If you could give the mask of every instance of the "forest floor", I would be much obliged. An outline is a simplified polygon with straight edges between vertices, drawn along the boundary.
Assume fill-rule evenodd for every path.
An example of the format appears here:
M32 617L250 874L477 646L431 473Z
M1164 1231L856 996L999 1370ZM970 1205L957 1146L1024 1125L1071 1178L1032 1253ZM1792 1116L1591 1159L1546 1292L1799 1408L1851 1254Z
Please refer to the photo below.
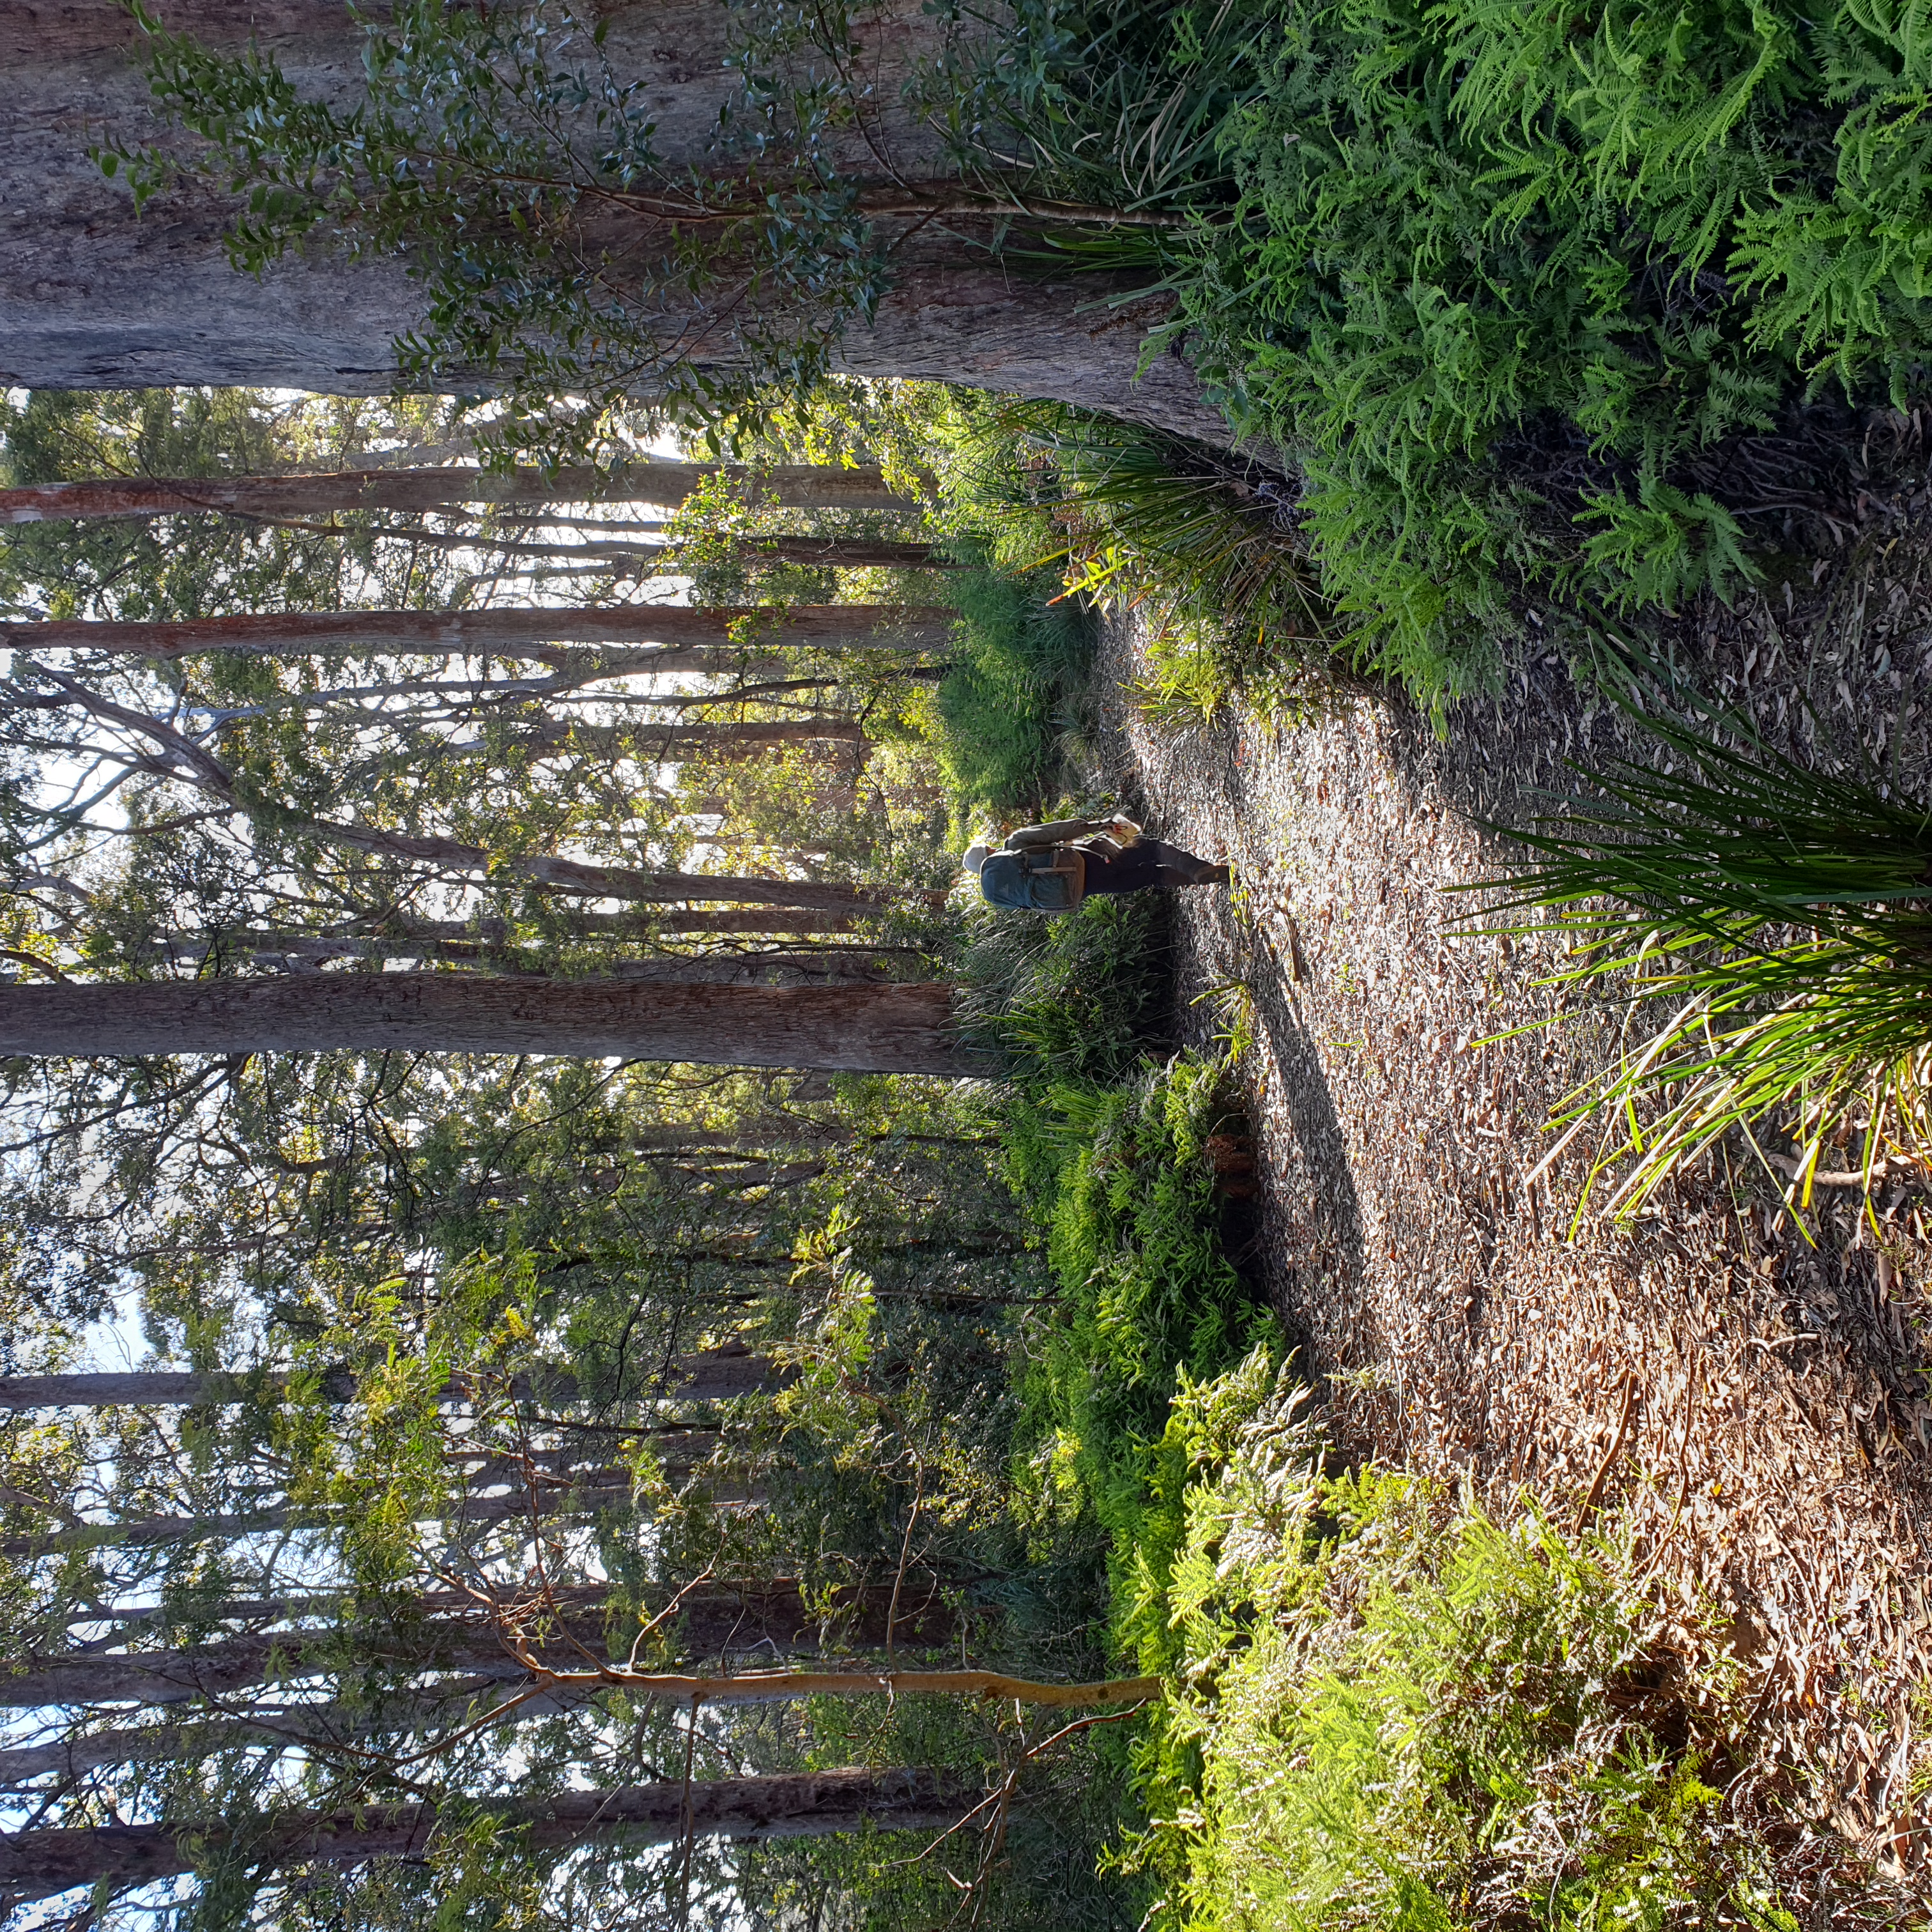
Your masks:
M1552 1106L1614 1048L1615 1022L1602 1012L1560 1013L1549 1028L1483 1042L1557 1012L1546 943L1468 934L1480 904L1444 888L1496 877L1508 847L1478 822L1520 822L1576 784L1564 760L1651 755L1622 713L1582 692L1552 653L1493 701L1459 708L1443 734L1400 700L1347 695L1298 720L1236 711L1213 725L1172 730L1118 700L1106 727L1150 830L1238 867L1238 890L1178 894L1181 1012L1196 1038L1224 1023L1210 989L1238 984L1251 999L1258 1042L1248 1066L1263 1187L1260 1264L1346 1450L1470 1479L1496 1508L1525 1487L1568 1522L1600 1478L1672 1602L1719 1608L1755 1699L1754 1772L1798 1763L1825 1776L1835 1820L1894 1872L1922 1882L1932 1862L1924 1786L1932 1748L1932 1187L1900 1181L1883 1190L1870 1226L1856 1189L1822 1190L1808 1246L1762 1168L1720 1161L1667 1189L1633 1226L1576 1212L1594 1130L1551 1160ZM1840 566L1814 592L1712 610L1674 640L1706 689L1753 711L1769 742L1823 758L1854 728L1911 784L1932 777L1932 538L1914 538ZM1102 688L1124 693L1140 669L1138 622L1116 619L1102 643Z

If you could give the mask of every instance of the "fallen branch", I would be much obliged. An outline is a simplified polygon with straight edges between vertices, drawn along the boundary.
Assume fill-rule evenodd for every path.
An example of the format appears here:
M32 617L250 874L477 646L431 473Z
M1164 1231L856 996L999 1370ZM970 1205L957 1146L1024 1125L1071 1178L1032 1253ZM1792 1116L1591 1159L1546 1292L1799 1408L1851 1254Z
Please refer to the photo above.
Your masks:
M1925 1163L1917 1160L1894 1156L1875 1163L1869 1174L1862 1171L1816 1170L1806 1175L1804 1162L1797 1157L1766 1152L1762 1156L1771 1166L1794 1181L1807 1178L1813 1186L1868 1188L1881 1180L1914 1172L1922 1178L1925 1177Z

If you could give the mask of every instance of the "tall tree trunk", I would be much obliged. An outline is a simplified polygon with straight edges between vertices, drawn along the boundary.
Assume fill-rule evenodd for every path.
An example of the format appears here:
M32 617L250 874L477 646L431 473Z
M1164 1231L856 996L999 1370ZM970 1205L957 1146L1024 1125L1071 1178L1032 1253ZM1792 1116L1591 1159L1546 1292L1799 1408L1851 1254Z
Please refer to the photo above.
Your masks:
M950 1038L950 988L938 984L779 988L509 980L470 974L402 972L164 982L10 986L0 990L0 1054L106 1057L350 1050L459 1052L649 1060L704 1064L964 1076L972 1071Z
M633 576L665 574L686 568L690 552L708 548L708 542L587 538L577 543L436 531L416 526L377 526L369 535L446 550L487 550L494 556L536 559L560 567L545 572L550 578L592 577L614 564L651 566L647 572L632 568L622 574ZM956 570L968 568L931 544L861 538L730 533L728 538L741 562L790 563L830 568ZM278 526L318 534L364 533L289 519Z
M235 1372L141 1371L0 1377L0 1411L86 1407L230 1406L280 1397L290 1378L281 1371L272 1370ZM706 1403L771 1391L788 1385L794 1372L740 1343L727 1343L717 1348L674 1357L649 1391L661 1400ZM566 1370L547 1369L512 1378L509 1391L518 1402L562 1406L577 1400L576 1378ZM338 1369L325 1371L319 1378L320 1395L332 1403L352 1400L358 1385L353 1371ZM475 1378L458 1373L443 1385L446 1399L465 1400L478 1389Z
M917 956L917 948L836 944L615 958L603 963L601 974L633 985L724 985L788 986L811 984L890 983L896 977L887 956ZM279 945L153 948L146 956L187 965L215 959L262 970L302 972L341 961L391 962L410 958L442 960L494 976L541 980L553 977L553 969L542 952L486 949L472 944L433 944L366 938L316 938L286 934Z
M530 1676L494 1624L474 1609L462 1615L422 1616L389 1634L376 1630L349 1642L337 1628L317 1628L227 1637L193 1646L123 1652L94 1650L16 1658L0 1679L0 1705L16 1709L130 1703L164 1706L201 1700L229 1701L261 1687L382 1669L399 1673L441 1672L458 1681L417 1687L445 1705ZM816 1648L827 1626L838 1629L841 1652L895 1645L909 1651L960 1641L962 1621L943 1603L907 1590L902 1606L886 1586L808 1601L796 1582L780 1580L769 1586L695 1592L682 1599L670 1632L679 1655L718 1659L728 1653ZM598 1603L566 1602L530 1651L540 1666L565 1673L608 1654L607 1621ZM634 1632L634 1623L617 1638L620 1657Z
M92 480L0 489L0 526L74 519L134 520L175 514L219 512L266 519L374 509L430 511L472 504L540 506L567 502L614 502L676 506L703 484L721 474L750 492L790 508L912 512L916 503L891 490L876 466L777 466L768 469L662 462L603 470L582 466L491 471L470 466L263 476Z
M269 1682L290 1683L373 1667L456 1672L479 1685L523 1678L526 1671L507 1651L497 1634L473 1618L446 1622L426 1618L406 1637L392 1642L376 1635L358 1640L352 1651L337 1633L326 1629L234 1638L191 1648L121 1653L90 1652L45 1658L19 1658L0 1679L0 1702L14 1708L136 1703L160 1706L230 1699ZM560 1664L582 1661L580 1652L556 1652Z
M562 1850L591 1840L619 1837L639 1845L674 1844L686 1834L751 1840L817 1836L866 1828L931 1830L956 1821L979 1798L950 1772L851 1768L792 1774L563 1792L537 1799L502 1801L488 1806L492 1816L534 1850ZM220 1819L23 1832L0 1836L0 1910L88 1885L121 1889L184 1874L232 1847L244 1851L250 1864L270 1868L311 1862L350 1866L382 1857L420 1858L432 1842L439 1820L433 1804L339 1812L290 1811L250 1828L244 1835Z
M61 698L34 700L50 708L71 703L147 740L160 751L170 773L234 810L256 818L268 816L280 832L304 833L319 841L374 856L416 860L453 872L513 878L557 890L588 892L596 896L648 901L738 901L853 912L878 904L884 895L878 891L795 879L754 878L646 871L550 856L502 854L441 836L412 834L360 824L298 817L250 792L202 744L163 718L128 706L69 679L60 679ZM906 896L923 896L929 904L943 902L944 895L938 892Z
M231 1540L245 1536L340 1529L348 1520L345 1508L280 1504L232 1514L149 1517L78 1524L53 1531L0 1537L0 1556L25 1559L94 1550ZM454 1493L443 1503L421 1511L418 1520L442 1521L459 1532L530 1518L549 1521L628 1508L633 1500L634 1479L630 1468L586 1470L577 1477L546 1483L540 1478L487 1494ZM732 1480L704 1484L705 1492L715 1505L759 1503L764 1498L761 1486ZM8 1681L0 1678L0 1696Z
M246 1744L277 1744L326 1760L332 1746L365 1745L376 1735L419 1734L440 1727L467 1729L490 1708L489 1694L466 1690L446 1699L384 1700L379 1717L367 1700L267 1707L246 1716L74 1732L54 1742L0 1749L0 1787L16 1787L50 1774L68 1779L115 1765L196 1760ZM586 1700L576 1693L524 1697L505 1712L503 1722L532 1720L582 1708Z
M892 896L938 906L945 896L937 890L860 887L796 878L764 878L733 874L652 871L548 856L498 854L447 837L404 833L323 820L284 820L282 830L306 832L320 841L376 856L417 860L450 871L495 878L518 877L551 890L634 902L739 902L855 914L880 910Z
M626 756L646 764L681 760L710 752L729 757L750 755L760 748L791 744L866 745L866 729L858 720L846 715L822 715L778 720L646 722L606 725L560 720L513 727L497 739L451 742L436 747L434 755L440 757L494 755L502 748L593 752L608 756Z
M0 232L0 380L27 386L80 388L200 383L284 386L334 393L382 394L395 385L394 341L424 326L424 290L392 259L350 264L320 245L246 278L230 268L224 248L231 205L206 184L164 190L137 218L126 185L104 179L85 153L88 143L142 139L154 129L149 90L137 64L140 33L116 0L67 0L57 13L21 4L0 15L0 65L9 82L0 110L0 176L10 190ZM1228 428L1178 352L1160 355L1138 371L1145 328L1164 304L1114 305L1127 292L1108 277L1017 277L991 254L961 249L944 223L894 255L899 271L870 322L853 322L836 347L838 364L856 374L948 381L1064 400L1226 443ZM652 6L613 10L607 52L651 100L654 144L670 171L711 165L720 111L737 92L728 44L733 15L712 0L655 0ZM345 11L287 0L172 0L160 8L166 26L232 47L255 37L301 94L343 101L358 92L362 37ZM934 31L911 0L854 25L860 46L847 58L870 87L866 106L830 134L821 164L860 178L878 177L880 162L866 144L882 136L894 169L919 172L936 155L937 139L900 104L900 82ZM662 294L668 334L715 340L716 316L668 287Z
M909 648L934 648L948 638L956 614L944 607L848 605L716 608L650 604L480 610L454 612L380 610L266 614L178 621L112 622L76 619L0 622L0 646L32 651L70 650L165 659L214 652L271 657L304 656L328 650L506 656L543 662L553 655L546 647L563 643L656 644L680 648L728 645L735 625L748 626L755 650L778 646L836 647L874 641ZM634 669L650 669L644 658Z
M809 910L733 911L673 910L654 916L652 922L656 932L668 934L699 933L758 935L850 933L866 924L866 915L822 914Z
M168 964L200 964L214 959L274 959L288 957L314 962L346 958L431 958L458 962L515 957L524 949L513 944L508 922L490 917L475 921L384 920L380 933L322 932L242 928L168 932L133 949L125 956ZM789 909L723 911L669 909L657 913L562 914L559 928L572 936L650 941L659 937L698 934L772 937L850 934L868 922L863 914Z

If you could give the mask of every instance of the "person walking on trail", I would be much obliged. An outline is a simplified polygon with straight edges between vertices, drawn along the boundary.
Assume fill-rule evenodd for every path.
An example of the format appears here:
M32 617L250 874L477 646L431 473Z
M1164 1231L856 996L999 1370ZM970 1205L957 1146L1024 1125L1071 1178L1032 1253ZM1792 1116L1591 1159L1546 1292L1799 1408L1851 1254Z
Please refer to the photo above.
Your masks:
M982 898L992 906L1052 913L1071 913L1087 895L1126 893L1149 888L1228 884L1230 868L1199 859L1177 846L1143 836L1134 822L1118 816L1101 819L1072 819L1025 826L1011 833L998 850L976 843L963 855L963 869L978 878Z

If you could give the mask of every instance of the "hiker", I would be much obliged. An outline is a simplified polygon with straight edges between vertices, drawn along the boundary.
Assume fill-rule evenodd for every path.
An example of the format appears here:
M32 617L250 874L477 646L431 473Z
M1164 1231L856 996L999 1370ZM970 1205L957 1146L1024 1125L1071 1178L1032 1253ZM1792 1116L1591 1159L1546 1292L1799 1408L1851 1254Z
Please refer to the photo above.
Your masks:
M1021 827L996 850L980 842L970 847L962 859L964 871L977 877L985 902L997 907L1060 914L1073 911L1087 895L1126 893L1154 886L1176 887L1228 884L1229 867L1200 859L1172 844L1145 836L1132 820L1117 816L1102 819L1072 819Z

